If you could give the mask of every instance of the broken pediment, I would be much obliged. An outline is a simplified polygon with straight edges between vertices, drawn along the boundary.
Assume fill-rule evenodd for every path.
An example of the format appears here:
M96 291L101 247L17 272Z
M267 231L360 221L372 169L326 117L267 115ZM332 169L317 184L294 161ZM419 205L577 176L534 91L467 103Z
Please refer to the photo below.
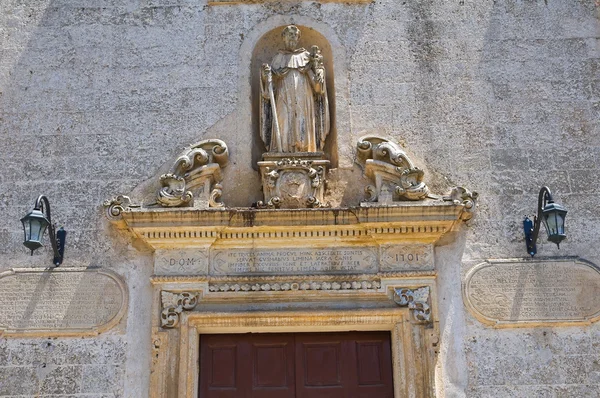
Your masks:
M382 205L387 205L404 200L416 201L426 199L430 194L429 188L424 182L424 171L415 166L406 153L394 142L375 136L367 136L361 138L357 144L357 151L356 162L363 168L365 176L371 180L371 184L365 187L366 203L376 203Z

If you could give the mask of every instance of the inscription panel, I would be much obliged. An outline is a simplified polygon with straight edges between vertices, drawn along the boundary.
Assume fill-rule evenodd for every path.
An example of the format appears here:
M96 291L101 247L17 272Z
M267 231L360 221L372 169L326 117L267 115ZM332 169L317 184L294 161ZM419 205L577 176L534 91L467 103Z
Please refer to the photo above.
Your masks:
M569 259L571 260L547 260L486 262L473 268L467 276L463 288L465 302L473 314L483 322L509 326L518 324L589 322L600 317L600 273L597 267L585 261Z
M381 263L380 267L381 271L396 271L419 270L433 270L434 266L432 245L386 245L381 247Z
M294 274L346 274L377 273L377 259L376 248L352 247L339 247L322 249L306 248L254 249L239 249L215 250L211 252L210 275L271 275Z
M106 270L79 268L59 268L51 270L14 269L0 274L0 334L30 334L45 335L96 334L115 325L125 313L127 305L127 297L126 286L118 275Z
M192 249L190 250L157 250L155 253L155 261L154 263L156 275L206 275L208 272L208 256L205 250L197 249Z

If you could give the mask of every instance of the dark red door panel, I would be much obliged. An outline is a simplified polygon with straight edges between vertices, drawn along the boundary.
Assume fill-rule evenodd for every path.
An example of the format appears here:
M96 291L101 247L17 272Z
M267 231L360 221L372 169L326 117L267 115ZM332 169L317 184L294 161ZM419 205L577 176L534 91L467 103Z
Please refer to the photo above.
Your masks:
M295 398L294 359L294 336L290 334L245 334L243 335L201 335L200 342L200 398Z
M200 398L373 398L393 398L393 390L390 336L388 332L352 332L346 333L250 334L230 335L202 335L200 339Z

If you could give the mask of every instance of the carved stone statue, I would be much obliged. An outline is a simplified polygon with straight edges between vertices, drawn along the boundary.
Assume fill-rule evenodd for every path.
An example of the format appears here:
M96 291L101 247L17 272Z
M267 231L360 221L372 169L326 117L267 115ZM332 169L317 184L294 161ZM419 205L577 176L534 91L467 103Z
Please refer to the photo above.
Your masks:
M310 51L297 47L301 32L295 25L285 27L282 33L284 48L277 53L270 64L263 64L261 69L260 122L260 135L269 152L289 153L322 151L330 127L329 112L325 79L324 59L318 46L312 46Z

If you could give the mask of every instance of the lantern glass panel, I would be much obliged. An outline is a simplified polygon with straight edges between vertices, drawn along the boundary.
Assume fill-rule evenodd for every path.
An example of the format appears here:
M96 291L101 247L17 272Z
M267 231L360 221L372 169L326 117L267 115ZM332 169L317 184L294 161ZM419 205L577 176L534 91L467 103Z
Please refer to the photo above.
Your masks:
M24 245L32 251L44 245L41 243L44 234L49 223L45 216L40 210L35 209L20 220L23 222L24 233Z

